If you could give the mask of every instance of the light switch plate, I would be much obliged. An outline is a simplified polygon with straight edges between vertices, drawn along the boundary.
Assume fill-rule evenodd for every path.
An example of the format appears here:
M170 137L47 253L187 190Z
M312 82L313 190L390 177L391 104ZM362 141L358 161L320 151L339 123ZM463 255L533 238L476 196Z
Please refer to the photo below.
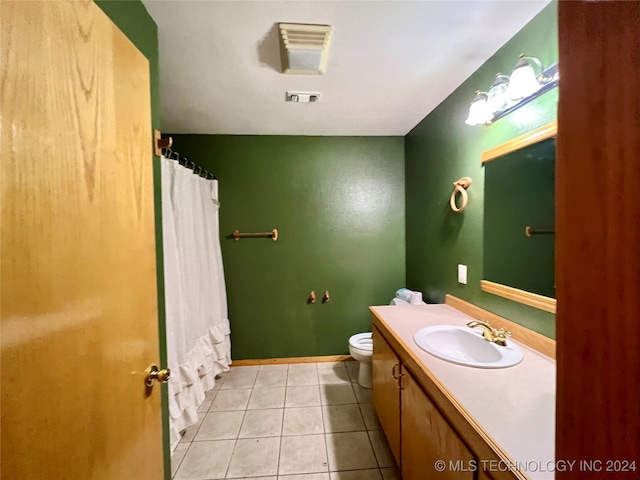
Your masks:
M467 284L467 267L466 265L458 264L458 282L462 284Z

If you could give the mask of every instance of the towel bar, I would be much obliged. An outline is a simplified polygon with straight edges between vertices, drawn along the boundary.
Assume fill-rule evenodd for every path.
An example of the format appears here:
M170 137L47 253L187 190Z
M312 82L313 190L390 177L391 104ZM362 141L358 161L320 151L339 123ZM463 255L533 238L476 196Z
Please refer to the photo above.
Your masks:
M555 231L552 229L534 229L534 228L530 226L526 226L525 229L525 234L528 238L534 235L543 234L555 234Z
M245 233L241 233L237 228L233 233L234 240L239 241L240 238L259 237L270 237L273 241L277 241L278 237L278 230L274 229L270 232Z

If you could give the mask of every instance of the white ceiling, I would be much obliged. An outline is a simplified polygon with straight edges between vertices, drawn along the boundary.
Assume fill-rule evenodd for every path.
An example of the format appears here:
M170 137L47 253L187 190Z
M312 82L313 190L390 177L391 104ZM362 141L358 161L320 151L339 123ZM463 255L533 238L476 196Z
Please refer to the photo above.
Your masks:
M178 133L289 135L405 135L541 10L550 0L522 1L490 0L461 1L226 1L142 0L159 27L160 87L163 131ZM281 73L277 26L278 22L328 24L334 26L326 75L321 76L285 75ZM320 102L313 104L285 103L285 92L289 90L323 93Z

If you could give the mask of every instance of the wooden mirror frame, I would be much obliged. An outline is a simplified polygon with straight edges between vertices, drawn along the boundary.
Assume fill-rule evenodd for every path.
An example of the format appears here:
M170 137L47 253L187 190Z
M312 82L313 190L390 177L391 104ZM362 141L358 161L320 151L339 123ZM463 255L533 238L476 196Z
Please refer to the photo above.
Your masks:
M539 142L557 136L557 121L554 121L541 127L483 152L481 156L481 161L483 164L490 161ZM486 280L481 280L481 290L485 292L503 297L513 301L517 302L555 314L556 312L556 299L533 293Z

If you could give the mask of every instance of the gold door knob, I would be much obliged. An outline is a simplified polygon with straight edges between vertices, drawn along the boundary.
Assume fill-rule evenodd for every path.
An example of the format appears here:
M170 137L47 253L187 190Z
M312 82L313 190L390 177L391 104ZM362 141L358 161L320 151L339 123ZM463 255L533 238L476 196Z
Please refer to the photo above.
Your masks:
M157 365L152 365L146 369L145 383L147 387L152 387L154 380L158 381L162 383L167 383L170 378L171 373L169 369L165 369L159 370Z

